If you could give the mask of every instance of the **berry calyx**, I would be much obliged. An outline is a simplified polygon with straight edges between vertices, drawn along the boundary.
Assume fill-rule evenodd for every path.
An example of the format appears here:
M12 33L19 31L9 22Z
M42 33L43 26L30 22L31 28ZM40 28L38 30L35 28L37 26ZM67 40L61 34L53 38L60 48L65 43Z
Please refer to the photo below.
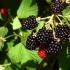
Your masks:
M43 59L45 59L47 57L47 53L45 49L43 48L39 48L38 53L39 57Z
M8 14L8 8L0 8L0 13L6 15Z
M24 19L20 19L21 23L23 28L31 30L31 29L35 28L38 24L36 20L36 17L34 16L30 16Z

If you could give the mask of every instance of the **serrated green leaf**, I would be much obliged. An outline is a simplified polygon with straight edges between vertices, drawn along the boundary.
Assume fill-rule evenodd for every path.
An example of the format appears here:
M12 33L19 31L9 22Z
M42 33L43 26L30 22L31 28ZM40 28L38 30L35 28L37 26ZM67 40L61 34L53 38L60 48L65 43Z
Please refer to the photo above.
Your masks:
M7 27L3 27L5 26L1 27L0 28L0 36L5 37L3 36L7 35L8 31Z
M39 22L37 29L36 27L36 32L38 32L40 28L41 29L44 25L45 21L39 21L38 24Z
M15 63L19 63L21 59L22 56L20 56L21 54L22 49L23 45L20 43L18 44L14 47L13 47L9 50L8 55L12 62Z
M62 13L65 19L66 18L69 22L70 20L70 5L66 7L62 12Z
M11 23L13 28L13 30L15 30L21 28L21 24L18 18L19 17L15 17L13 21L13 23Z
M37 5L36 0L22 0L22 1L17 12L18 17L21 18L25 18L31 15L33 15L37 16L38 12L38 8Z
M8 55L10 59L13 63L19 63L20 61L21 64L25 63L30 60L38 61L38 63L41 58L40 59L37 53L38 52L32 51L30 51L26 49L22 43L20 43L10 49L8 53Z

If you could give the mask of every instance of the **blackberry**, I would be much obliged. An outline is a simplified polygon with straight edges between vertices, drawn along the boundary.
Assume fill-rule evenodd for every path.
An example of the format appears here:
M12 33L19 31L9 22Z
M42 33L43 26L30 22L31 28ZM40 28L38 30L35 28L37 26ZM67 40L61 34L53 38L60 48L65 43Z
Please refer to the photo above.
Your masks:
M57 13L61 12L61 11L63 8L63 3L61 2L56 2L50 5L50 6L53 13Z
M44 44L49 42L47 41L50 41L53 36L53 34L52 30L46 30L46 28L42 28L42 30L41 28L37 34L37 40L40 44L43 43Z
M62 40L66 40L68 37L69 33L69 29L67 25L59 25L61 24L57 25L56 29L55 30L55 35L56 37L61 39Z
M36 47L36 36L31 35L29 36L28 37L26 43L26 47L31 50L34 50Z
M38 24L36 20L36 17L34 16L29 16L29 17L24 19L20 19L22 25L25 29L29 29L30 30L36 27Z
M56 41L57 40L52 40L49 44L48 46L50 47L47 48L47 52L49 55L53 55L58 53L60 49L61 51L62 48L61 43Z

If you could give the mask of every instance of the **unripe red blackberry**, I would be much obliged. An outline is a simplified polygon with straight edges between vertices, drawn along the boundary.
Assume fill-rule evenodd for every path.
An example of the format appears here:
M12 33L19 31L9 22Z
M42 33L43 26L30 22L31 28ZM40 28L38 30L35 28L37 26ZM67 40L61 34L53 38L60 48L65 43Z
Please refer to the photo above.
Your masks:
M41 28L37 34L37 40L40 44L42 43L45 44L43 43L48 43L53 37L53 31L51 30L46 30L46 28L42 28L42 30Z
M36 20L36 17L34 16L29 16L29 17L24 19L20 19L21 23L23 28L31 30L29 29L31 29L35 28L38 24Z
M62 11L64 6L63 7L63 3L61 2L56 2L50 5L50 6L53 13L58 13Z
M64 40L68 38L69 32L69 27L66 25L62 25L58 24L55 30L55 35L56 37L62 39L60 40Z
M45 49L43 48L39 48L38 53L39 57L43 59L45 59L47 57L47 53Z
M53 55L58 53L62 48L61 44L59 44L61 43L55 40L52 40L49 44L47 49L47 53L50 55Z
M8 14L8 8L0 8L0 13L6 15Z
M29 36L28 37L26 43L26 48L31 49L29 50L34 50L36 47L36 36L31 35Z

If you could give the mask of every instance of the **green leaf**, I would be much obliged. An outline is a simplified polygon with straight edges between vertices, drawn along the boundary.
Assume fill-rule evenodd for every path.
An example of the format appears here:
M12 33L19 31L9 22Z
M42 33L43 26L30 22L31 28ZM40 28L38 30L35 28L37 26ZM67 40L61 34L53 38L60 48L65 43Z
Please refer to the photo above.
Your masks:
M70 23L70 5L66 7L62 12L62 13L65 19L66 18Z
M10 49L8 53L8 55L10 59L13 63L19 63L20 61L21 64L25 63L30 60L38 61L38 63L40 59L36 51L30 51L26 49L22 43L20 43Z
M22 1L17 12L18 17L21 18L25 18L31 15L33 15L37 16L38 12L38 8L37 5L36 0L22 0Z
M45 21L39 21L38 24L39 22L37 29L36 27L36 32L38 32L40 28L41 29L44 25Z
M25 31L21 31L22 33L21 39L22 43L26 46L26 41L28 36L31 34L32 30L29 30Z
M8 31L7 27L3 27L5 26L1 27L0 28L0 36L5 37L3 36L7 35Z
M13 31L14 30L21 28L21 24L18 18L19 17L15 17L13 21L13 23L11 23L13 27Z

